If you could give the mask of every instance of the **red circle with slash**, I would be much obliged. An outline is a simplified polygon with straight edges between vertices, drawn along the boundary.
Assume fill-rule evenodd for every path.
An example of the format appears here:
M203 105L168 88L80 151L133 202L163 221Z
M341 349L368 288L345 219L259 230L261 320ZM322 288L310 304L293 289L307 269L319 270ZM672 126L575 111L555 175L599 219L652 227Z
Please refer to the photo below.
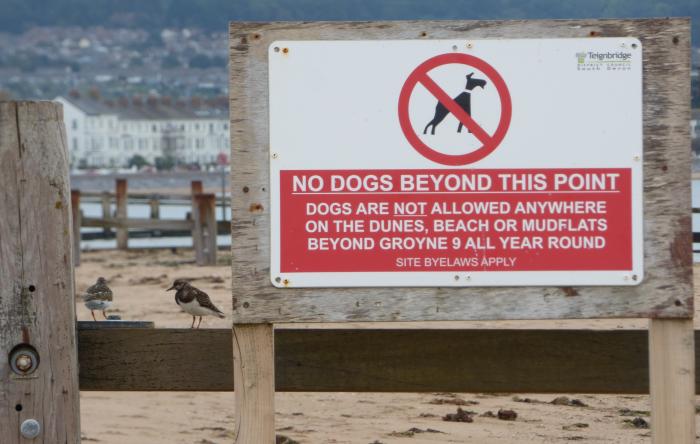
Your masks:
M419 65L409 76L404 84L400 93L398 107L399 122L405 136L411 145L422 155L430 160L441 164L455 166L470 164L482 159L495 150L502 141L506 134L510 124L512 112L512 106L510 94L506 84L502 77L490 64L479 58L471 55L459 53L449 53L433 57ZM483 144L477 149L468 153L455 155L442 153L432 148L422 141L411 124L408 111L410 98L415 88L420 83ZM501 106L501 113L498 125L494 133L490 134L485 130L466 112L436 83L429 77L428 72L440 66L448 64L462 64L478 69L490 80L497 90Z

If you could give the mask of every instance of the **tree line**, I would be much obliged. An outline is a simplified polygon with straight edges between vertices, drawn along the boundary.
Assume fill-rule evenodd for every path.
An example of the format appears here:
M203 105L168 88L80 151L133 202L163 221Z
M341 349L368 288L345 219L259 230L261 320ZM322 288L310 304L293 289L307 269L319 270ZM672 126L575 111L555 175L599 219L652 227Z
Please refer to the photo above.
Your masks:
M135 27L154 30L170 27L193 27L225 32L230 20L272 21L277 20L382 20L405 19L518 19L611 18L689 16L695 21L700 17L700 0L588 0L579 2L554 0L318 0L121 0L117 2L105 0L0 0L0 30L7 32L21 32L33 26L80 26ZM700 24L693 27L694 40L700 39Z

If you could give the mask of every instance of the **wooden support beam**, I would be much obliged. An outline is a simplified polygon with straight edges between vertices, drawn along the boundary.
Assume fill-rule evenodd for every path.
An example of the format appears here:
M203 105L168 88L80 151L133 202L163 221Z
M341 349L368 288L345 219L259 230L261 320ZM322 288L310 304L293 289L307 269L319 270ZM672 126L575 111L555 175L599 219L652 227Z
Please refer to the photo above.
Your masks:
M192 219L179 220L161 219L156 220L152 219L138 218L133 218L124 220L120 219L110 219L104 220L100 218L87 217L82 216L82 227L93 227L112 228L123 227L131 229L137 229L167 231L172 231L177 232L172 236L191 236L191 230L193 226ZM217 230L218 234L228 234L230 229L230 221L217 221ZM133 233L130 233L130 237L133 237Z
M649 328L650 388L652 408L652 444L692 444L696 442L696 434L695 417L696 413L695 400L696 378L694 335L692 319L687 320L665 319L651 319Z
M71 190L71 209L72 219L71 224L72 228L73 250L73 260L74 266L80 266L81 240L82 212L80 208L80 202L81 194L80 190Z
M192 229L192 244L195 252L197 264L204 261L203 254L203 244L201 223L199 217L198 205L195 196L199 194L203 193L203 185L201 180L193 180L191 183L191 202L192 208L190 214L193 222Z
M274 411L275 377L274 331L272 324L233 325L233 347L234 369L235 403L235 418L234 444L256 444L267 443L271 444L275 442Z
M127 179L116 179L116 218L126 219L128 216ZM128 249L128 229L123 227L116 230L117 246L118 249Z
M76 444L80 442L80 423L74 285L72 266L71 211L68 153L61 105L53 102L0 102L0 231L0 439L3 444L54 443ZM22 424L38 426L37 436L31 439L21 433ZM35 372L25 371L38 362ZM11 363L21 370L12 371Z
M114 320L109 320L105 321L102 320L98 321L78 321L77 326L79 330L97 330L125 328L134 329L154 328L156 324L152 321L136 321Z
M129 192L128 195L130 201L137 200L147 200L155 196L157 196L162 199L168 199L173 198L185 200L189 200L189 194L165 194L161 193L141 192ZM104 192L92 191L84 191L82 196L92 198L101 197ZM109 194L109 192L105 192Z
M135 218L125 219L115 218L104 220L100 218L82 217L82 226L87 227L111 227L120 229L123 228L165 230L190 230L194 223L190 220L151 219L149 218Z
M217 265L217 244L218 226L216 218L216 194L208 194L204 201L200 207L200 214L202 221L206 228L206 237L204 240L206 261L207 265Z
M152 196L149 201L150 213L150 218L153 219L159 219L160 217L160 199L156 196Z
M649 336L647 330L426 330L276 329L274 337L276 390L281 392L310 391L337 392L437 392L649 394ZM127 391L229 391L233 390L232 339L231 329L203 329L194 331L186 329L79 331L80 390ZM700 353L700 332L696 332L695 351ZM696 378L695 391L700 393L700 381Z
M199 231L197 236L199 240L197 244L196 257L197 265L216 265L217 241L216 198L215 194L207 193L194 195L196 204L195 211L198 215L194 218L198 223Z
M102 213L102 218L105 220L111 219L113 216L111 212L111 194L108 192L102 192L100 196L101 205ZM109 227L104 227L103 232L108 235L111 231Z

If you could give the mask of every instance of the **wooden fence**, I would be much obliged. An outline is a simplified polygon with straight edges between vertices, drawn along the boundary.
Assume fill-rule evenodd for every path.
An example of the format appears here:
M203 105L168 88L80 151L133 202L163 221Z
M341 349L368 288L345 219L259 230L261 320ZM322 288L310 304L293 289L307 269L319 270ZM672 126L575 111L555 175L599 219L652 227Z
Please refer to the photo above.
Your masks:
M202 181L192 181L190 194L140 193L127 193L128 185L127 179L116 179L115 193L105 192L86 192L78 190L71 190L71 202L73 210L75 251L74 260L76 265L80 265L80 239L117 238L117 249L127 249L129 237L192 236L197 265L216 265L216 235L230 233L230 221L224 220L216 221L216 196L211 193L203 193ZM162 219L160 209L164 205L192 206L185 219ZM140 218L128 217L128 204L147 204L150 208L149 218ZM102 217L85 217L80 209L80 202L98 203L101 205ZM102 228L104 231L93 233L80 233L80 227ZM223 203L228 207L228 199ZM114 202L115 212L111 210Z

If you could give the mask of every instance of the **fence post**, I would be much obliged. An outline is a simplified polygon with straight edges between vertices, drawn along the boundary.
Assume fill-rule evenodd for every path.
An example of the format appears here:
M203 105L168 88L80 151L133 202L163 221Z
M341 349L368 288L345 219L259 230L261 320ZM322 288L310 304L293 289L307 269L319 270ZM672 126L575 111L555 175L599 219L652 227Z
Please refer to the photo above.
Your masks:
M117 227L116 231L117 247L119 249L128 249L128 228L126 224L126 220L128 216L127 179L116 179L116 218L121 221L121 226Z
M206 237L203 238L203 242L205 247L205 263L208 265L216 265L217 251L217 233L216 206L216 194L204 194L203 199L200 203L200 219L206 228Z
M196 180L191 181L191 196L192 202L191 217L193 222L192 229L192 238L193 248L195 252L197 264L201 264L204 260L202 255L203 251L203 240L201 236L202 229L196 197L199 194L203 193L203 186L202 181Z
M274 413L275 376L274 369L274 330L272 324L234 324L233 330L234 380L235 402L235 415L234 444L270 444L275 442Z
M29 442L78 444L80 440L80 426L74 284L72 264L71 217L68 157L62 106L52 102L0 102L0 248L0 367L0 426L3 444L24 444Z
M207 193L195 195L196 207L195 211L198 217L200 231L198 232L199 242L196 251L197 265L216 265L217 241L216 200L215 194Z
M651 395L652 435L652 444L695 444L695 355L693 321L680 319L651 319L649 327L650 391Z
M102 192L101 198L102 214L102 219L106 221L111 220L113 216L111 212L111 197L110 193L105 191L106 192ZM111 232L111 228L105 227L104 226L103 231L105 234L109 234Z
M150 218L153 219L159 219L160 217L160 200L158 195L153 195L149 201L150 209Z
M72 220L73 254L73 262L75 266L80 266L81 240L81 236L80 232L82 223L82 212L80 208L80 201L81 195L80 190L71 190L71 200Z

